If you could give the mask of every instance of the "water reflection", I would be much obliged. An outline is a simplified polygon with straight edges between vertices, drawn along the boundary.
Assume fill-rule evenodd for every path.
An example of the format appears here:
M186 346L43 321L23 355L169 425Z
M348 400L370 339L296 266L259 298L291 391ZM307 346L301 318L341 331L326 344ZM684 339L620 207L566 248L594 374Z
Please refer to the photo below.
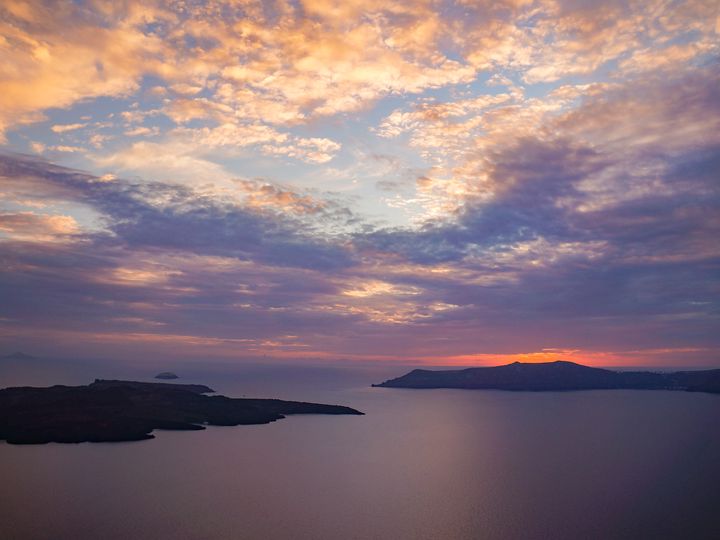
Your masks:
M183 372L183 380L207 384L226 394L300 399L353 406L367 413L364 417L300 416L266 426L211 428L203 432L159 432L156 440L141 443L20 446L0 444L1 503L0 538L311 538L315 539L360 538L717 538L716 504L720 501L720 436L715 424L720 415L720 396L658 391L598 391L555 393L516 393L493 391L370 389L369 384L397 374L392 368L326 369L239 367L196 368ZM55 373L0 369L3 385L53 382L86 383L96 375L132 378L150 377L155 368L109 365L102 367L76 364L73 368L55 366Z

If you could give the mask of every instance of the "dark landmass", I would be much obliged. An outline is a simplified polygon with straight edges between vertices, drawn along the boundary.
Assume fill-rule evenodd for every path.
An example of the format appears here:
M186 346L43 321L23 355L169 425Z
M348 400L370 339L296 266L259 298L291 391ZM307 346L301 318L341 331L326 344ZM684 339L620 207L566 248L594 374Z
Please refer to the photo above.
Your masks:
M0 439L15 444L21 444L134 441L154 438L151 432L155 429L184 430L203 430L205 425L228 426L269 423L292 414L339 414L360 415L364 414L349 407L269 399L239 399L220 396L207 396L214 390L202 385L134 382L130 381L97 380L92 384L84 386L22 387L0 389Z
M179 376L172 372L162 372L158 374L153 378L167 380L179 379Z
M615 371L590 367L566 361L544 363L523 363L517 362L503 366L470 368L459 370L445 370L439 371L416 369L402 376L373 386L382 387L429 389L434 388L482 389L493 389L523 391L545 391L611 389L656 389L694 391L720 393L720 369L693 371L683 371L664 373L636 371Z
M21 352L16 352L9 354L2 357L2 359L13 360L33 360L37 359L35 357L25 353Z

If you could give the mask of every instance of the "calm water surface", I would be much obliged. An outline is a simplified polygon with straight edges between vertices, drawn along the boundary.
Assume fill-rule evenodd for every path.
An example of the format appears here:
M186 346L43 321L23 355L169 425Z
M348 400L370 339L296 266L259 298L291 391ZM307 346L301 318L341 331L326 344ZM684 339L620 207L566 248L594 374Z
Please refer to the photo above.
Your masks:
M407 368L274 368L217 366L179 369L185 382L205 383L226 395L296 399L348 405L366 412L364 417L296 416L265 426L213 427L201 432L158 432L155 440L134 443L24 446L0 445L0 539L481 539L605 539L720 538L720 396L662 391L598 391L543 393L443 390L370 389L369 384L403 373ZM85 384L97 376L146 380L160 369L74 364L33 365L0 365L0 387L21 384Z

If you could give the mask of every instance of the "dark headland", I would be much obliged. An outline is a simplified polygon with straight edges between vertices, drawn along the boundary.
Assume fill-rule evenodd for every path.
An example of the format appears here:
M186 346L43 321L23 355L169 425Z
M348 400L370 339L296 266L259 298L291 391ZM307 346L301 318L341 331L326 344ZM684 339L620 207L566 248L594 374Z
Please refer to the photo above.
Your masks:
M515 363L494 367L480 367L456 370L434 370L416 369L402 376L373 386L382 387L427 389L436 388L477 389L491 389L525 391L547 391L613 389L652 389L677 390L720 393L720 369L693 371L680 371L664 373L640 371L615 371L590 367L567 361L558 361L545 363Z
M21 444L134 441L153 438L151 432L155 429L182 430L202 430L204 425L228 426L269 423L294 414L363 415L358 411L349 407L269 399L240 399L221 396L207 396L214 390L202 385L134 382L127 381L98 380L86 386L20 387L0 389L0 439L15 444Z

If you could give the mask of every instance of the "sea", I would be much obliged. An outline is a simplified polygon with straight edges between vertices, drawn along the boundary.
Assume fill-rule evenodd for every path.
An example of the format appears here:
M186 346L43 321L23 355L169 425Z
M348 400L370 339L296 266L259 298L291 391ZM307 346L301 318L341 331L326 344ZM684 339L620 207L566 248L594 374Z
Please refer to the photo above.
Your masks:
M206 384L225 396L290 399L351 406L364 412L364 416L298 415L260 426L212 427L196 432L156 431L154 440L122 443L91 443L18 446L0 442L0 538L5 540L226 539L332 539L553 539L720 539L720 395L666 391L618 390L562 392L524 392L374 388L370 385L403 374L411 368L397 365L318 365L202 362L143 362L7 360L0 362L0 387L24 385L87 384L97 377L152 381L155 373L169 370L181 375L177 382Z

